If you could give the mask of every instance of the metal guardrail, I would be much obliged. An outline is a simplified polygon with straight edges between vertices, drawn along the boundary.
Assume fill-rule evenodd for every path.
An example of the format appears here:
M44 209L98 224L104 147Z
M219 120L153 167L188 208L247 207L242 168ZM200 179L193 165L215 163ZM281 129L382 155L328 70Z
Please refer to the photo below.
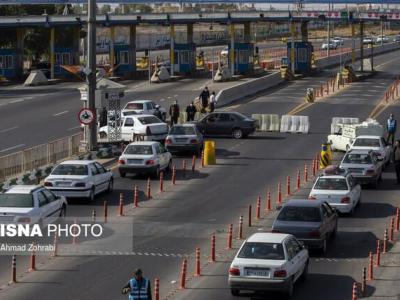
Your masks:
M79 133L74 135L52 141L46 144L43 144L4 156L0 157L0 182L7 180L9 178L14 178L23 173L29 172L41 167L43 167L49 164L54 164L69 157L79 154L79 144L83 137L83 133Z

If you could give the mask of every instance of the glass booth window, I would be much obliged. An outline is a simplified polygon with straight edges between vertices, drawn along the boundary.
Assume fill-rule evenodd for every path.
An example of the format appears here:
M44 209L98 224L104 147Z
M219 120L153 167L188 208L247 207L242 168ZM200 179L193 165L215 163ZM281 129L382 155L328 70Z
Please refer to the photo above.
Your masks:
M5 69L12 69L14 67L13 64L13 56L11 55L2 55L4 56L0 56L0 68Z
M239 50L239 64L245 64L249 63L249 59L248 50Z
M129 55L128 51L120 51L119 54L120 58L119 56L119 64L129 64Z

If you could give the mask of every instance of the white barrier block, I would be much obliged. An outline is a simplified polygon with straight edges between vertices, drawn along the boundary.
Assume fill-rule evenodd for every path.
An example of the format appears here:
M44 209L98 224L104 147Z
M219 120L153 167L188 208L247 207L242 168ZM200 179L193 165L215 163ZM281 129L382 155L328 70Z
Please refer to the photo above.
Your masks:
M280 132L290 132L291 124L291 116L287 115L283 115L281 119L281 125Z
M295 116L283 115L281 121L281 125L280 132L301 133L305 133L303 134L309 133L310 126L309 121L309 117L307 116Z
M310 127L309 120L309 116L300 116L300 125L299 132L303 133L304 134L308 134L309 132Z
M271 115L267 114L263 114L262 117L261 130L264 131L269 131L270 125Z
M275 114L276 115L271 115L272 117L271 121L271 125L270 130L273 131L279 132L280 128L279 115Z
M331 134L333 134L337 133L340 127L339 128L338 124L355 124L359 123L359 118L350 118L338 117L334 117L332 118L331 127Z
M262 115L260 114L252 114L251 117L253 119L257 122L255 122L256 128L259 132L261 129L262 119Z

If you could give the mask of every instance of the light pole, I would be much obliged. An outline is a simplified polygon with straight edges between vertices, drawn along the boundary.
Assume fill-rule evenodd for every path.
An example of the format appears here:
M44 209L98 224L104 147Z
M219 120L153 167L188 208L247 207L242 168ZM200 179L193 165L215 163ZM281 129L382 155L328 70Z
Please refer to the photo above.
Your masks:
M95 101L96 79L96 0L88 0L88 36L87 40L88 44L88 51L86 67L87 96L88 102L88 107L92 112L96 113ZM89 134L88 145L90 151L96 150L97 146L97 123L95 119L89 126Z

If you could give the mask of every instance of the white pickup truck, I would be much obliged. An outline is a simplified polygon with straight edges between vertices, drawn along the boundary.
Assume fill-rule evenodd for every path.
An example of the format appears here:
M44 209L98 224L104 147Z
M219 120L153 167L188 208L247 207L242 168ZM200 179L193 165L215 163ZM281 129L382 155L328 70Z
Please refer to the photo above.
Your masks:
M383 126L374 120L368 120L360 124L335 124L335 133L328 135L327 142L331 144L331 149L333 150L348 151L356 138L363 135L366 136L377 136L382 137L384 132Z
M125 142L130 142L135 140L135 137L142 137L148 141L164 141L168 133L168 125L156 117L152 115L130 115L122 118L123 122L121 128L121 140ZM108 130L108 126L104 126L99 129L99 135L100 139L107 139Z

